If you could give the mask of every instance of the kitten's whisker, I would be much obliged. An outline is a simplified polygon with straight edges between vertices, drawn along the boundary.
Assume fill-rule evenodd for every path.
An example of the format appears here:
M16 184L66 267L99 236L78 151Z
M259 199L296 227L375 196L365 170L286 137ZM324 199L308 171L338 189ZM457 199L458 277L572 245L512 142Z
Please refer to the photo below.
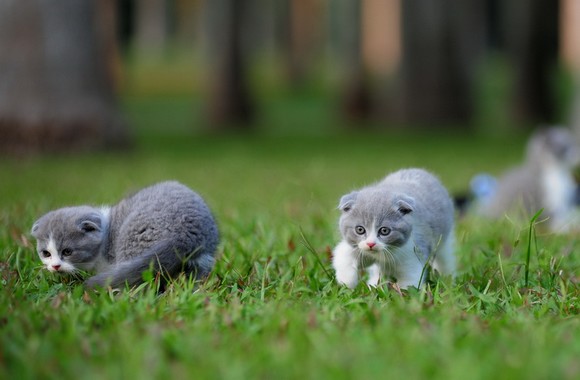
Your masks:
M384 254L380 256L384 259L383 264L383 266L387 266L390 268L392 268L396 266L396 257L388 246L387 246L380 252Z
M362 268L365 268L372 264L373 263L371 263L367 265L367 260L370 260L370 258L365 255L363 250L359 249L356 250L357 254L357 261L360 262Z
M363 262L362 264L363 257L362 252L357 248L355 248L354 252L356 255L356 262L359 263L360 266L363 267Z

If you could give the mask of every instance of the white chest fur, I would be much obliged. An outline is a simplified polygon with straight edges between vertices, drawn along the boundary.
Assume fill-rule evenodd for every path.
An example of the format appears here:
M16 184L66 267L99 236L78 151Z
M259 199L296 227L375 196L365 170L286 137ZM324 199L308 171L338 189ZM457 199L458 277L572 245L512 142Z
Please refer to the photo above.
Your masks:
M556 216L568 212L571 208L575 190L575 185L574 180L567 169L557 165L551 165L545 168L544 168L542 181L545 203L545 207Z

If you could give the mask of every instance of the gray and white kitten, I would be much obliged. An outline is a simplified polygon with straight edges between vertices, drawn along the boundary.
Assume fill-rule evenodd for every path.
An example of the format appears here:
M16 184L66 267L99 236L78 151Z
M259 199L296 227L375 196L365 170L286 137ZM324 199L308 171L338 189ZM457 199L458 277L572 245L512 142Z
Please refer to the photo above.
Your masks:
M580 163L580 150L572 132L562 127L553 127L546 129L540 130L533 134L528 142L525 162L520 166L508 171L498 180L496 189L490 198L478 208L480 214L494 218L500 218L507 214L523 216L529 218L543 208L542 218L547 218L547 228L555 232L562 232L579 227L575 214L576 192L577 187L573 174L573 168Z
M32 234L37 240L38 255L47 269L52 272L65 273L74 273L80 270L97 272L94 276L87 279L84 284L89 287L104 286L119 287L125 284L132 286L143 282L143 272L151 268L161 275L162 283L182 272L200 278L207 276L214 265L214 256L219 238L216 223L207 205L200 196L187 187L177 182L162 182L146 188L110 207L97 208L88 206L68 207L51 211L36 221L32 228Z
M420 287L424 281L426 265L431 265L442 274L453 276L455 271L454 240L454 206L447 191L435 176L422 169L403 169L389 175L380 182L345 195L340 199L339 208L342 212L339 223L342 240L334 249L332 262L338 282L353 289L358 283L360 269L366 269L368 273L368 285L377 286L380 280L394 280L402 289L411 286Z

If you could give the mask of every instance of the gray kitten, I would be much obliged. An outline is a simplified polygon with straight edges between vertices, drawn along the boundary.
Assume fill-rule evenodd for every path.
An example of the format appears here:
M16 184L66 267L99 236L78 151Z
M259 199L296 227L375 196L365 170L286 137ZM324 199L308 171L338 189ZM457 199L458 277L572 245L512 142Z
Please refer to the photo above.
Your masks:
M411 286L420 287L424 280L424 268L429 263L442 274L453 275L455 270L454 243L454 207L447 191L436 177L423 169L404 169L388 175L383 181L343 196L340 201L339 208L342 212L339 223L342 240L333 251L333 264L338 282L353 289L358 283L360 269L367 269L369 276L367 283L371 286L377 286L381 277L388 280L394 279L402 289Z
M202 278L208 275L214 264L214 255L218 242L218 229L209 209L201 197L187 187L177 182L162 182L146 188L110 207L95 208L87 206L67 207L51 211L36 221L32 228L32 234L37 240L37 249L40 259L49 271L61 273L74 273L78 270L93 271L98 273L84 282L88 287L103 286L121 287L126 283L131 286L143 282L142 273L152 267L156 273L161 272L162 283L181 272Z
M499 179L496 189L490 199L479 205L479 213L485 216L496 218L502 217L507 213L514 213L529 218L542 208L544 209L542 216L549 218L547 224L549 229L553 231L563 231L578 228L578 221L574 219L574 214L576 191L576 185L572 170L580 161L580 150L577 145L573 134L568 129L560 127L553 127L546 129L540 130L533 134L528 142L526 159L524 164L509 171Z

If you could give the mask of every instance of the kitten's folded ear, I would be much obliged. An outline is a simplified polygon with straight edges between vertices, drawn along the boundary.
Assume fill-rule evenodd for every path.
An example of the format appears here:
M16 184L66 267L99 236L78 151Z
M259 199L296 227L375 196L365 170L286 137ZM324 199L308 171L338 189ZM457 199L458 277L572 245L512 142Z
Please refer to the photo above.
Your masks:
M36 220L33 224L31 228L31 232L30 232L33 237L37 239L39 238L39 231L42 225L45 224L45 220L49 220L52 216L52 212L48 212L50 213L45 214Z
M77 221L77 225L79 229L83 232L87 232L100 231L102 230L102 219L100 215L95 213L84 215L84 216Z
M40 226L41 219L38 219L33 225L30 232L32 236L36 238L38 237L37 234L36 234Z
M413 198L406 196L401 196L399 200L397 200L395 204L398 212L402 214L402 215L406 215L410 213L414 210L415 204L415 202Z
M350 193L341 197L338 208L339 209L344 212L347 212L351 210L356 200L358 193L357 191L354 191Z

